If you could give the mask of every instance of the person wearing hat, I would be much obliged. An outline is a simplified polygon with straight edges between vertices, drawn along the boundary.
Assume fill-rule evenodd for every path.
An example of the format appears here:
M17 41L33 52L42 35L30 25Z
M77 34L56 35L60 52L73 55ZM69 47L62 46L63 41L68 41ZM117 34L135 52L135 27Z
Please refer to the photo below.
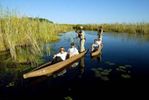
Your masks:
M79 30L77 32L76 30L78 37L79 39L80 37L80 52L84 52L85 50L85 46L84 48L86 38L85 37L85 32L83 30L83 26L80 26Z

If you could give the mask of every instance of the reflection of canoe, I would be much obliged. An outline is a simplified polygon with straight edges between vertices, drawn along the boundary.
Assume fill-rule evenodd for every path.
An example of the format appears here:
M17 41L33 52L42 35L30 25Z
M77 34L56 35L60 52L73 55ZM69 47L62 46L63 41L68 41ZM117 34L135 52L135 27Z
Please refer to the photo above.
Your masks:
M69 65L75 62L85 55L87 51L83 52L78 55L74 56L73 57L61 62L51 65L48 66L43 68L39 69L26 73L23 75L24 79L32 77L42 76L46 75L50 75L53 74L53 73L58 71L59 70L60 70L68 65Z
M93 57L96 56L100 53L103 46L99 46L98 50L94 52L91 52L91 56Z

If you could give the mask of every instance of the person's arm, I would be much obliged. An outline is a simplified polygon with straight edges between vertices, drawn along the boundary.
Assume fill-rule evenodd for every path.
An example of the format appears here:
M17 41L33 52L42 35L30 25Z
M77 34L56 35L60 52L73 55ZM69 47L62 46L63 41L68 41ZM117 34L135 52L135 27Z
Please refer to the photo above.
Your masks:
M84 33L83 30L80 34L80 38L82 39L86 38L84 37Z
M78 55L79 53L79 52L75 47L75 54Z
M54 60L57 55L56 53L53 57Z

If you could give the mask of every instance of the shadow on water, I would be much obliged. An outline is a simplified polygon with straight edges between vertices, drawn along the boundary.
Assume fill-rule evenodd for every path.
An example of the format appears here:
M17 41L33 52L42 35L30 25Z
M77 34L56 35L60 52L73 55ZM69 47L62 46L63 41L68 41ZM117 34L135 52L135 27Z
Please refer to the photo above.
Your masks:
M48 43L42 46L42 56L38 55L34 55L33 51L29 49L23 50L19 50L18 47L19 59L20 63L13 62L10 56L9 52L3 52L0 56L0 97L7 98L24 96L23 97L29 98L30 96L35 97L39 97L48 96L49 99L68 100L81 100L87 98L92 100L92 99L104 97L104 98L109 94L113 93L113 89L115 94L123 95L125 89L126 90L125 95L131 93L135 90L139 88L143 89L147 89L147 83L149 74L149 61L148 63L149 55L149 42L145 37L144 41L141 35L141 37L133 35L116 33L104 33L103 42L104 46L99 54L92 58L88 52L85 57L82 58L77 62L72 65L67 67L59 72L57 72L51 76L45 76L27 79L24 80L22 77L22 74L31 70L44 63L49 61L56 52L58 52L58 48L62 46L67 50L70 46L69 43L73 42L77 43L78 48L78 40L74 40L75 34L74 32L69 32L62 35L60 41L53 43ZM90 48L93 41L97 37L96 32L92 31L86 31L86 37L87 39L86 44L86 48ZM140 85L139 82L143 82Z

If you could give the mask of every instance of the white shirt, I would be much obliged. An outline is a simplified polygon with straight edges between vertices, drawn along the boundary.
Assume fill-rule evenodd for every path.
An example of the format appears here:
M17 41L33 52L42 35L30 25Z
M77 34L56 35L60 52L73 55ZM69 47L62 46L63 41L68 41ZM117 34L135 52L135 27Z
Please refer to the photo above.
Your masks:
M59 53L54 56L53 58L57 57L55 56L61 57L62 60L66 60L67 54L67 52L62 52L64 53Z
M91 45L93 46L91 47L98 48L99 46L99 45L95 43Z
M79 54L78 50L74 47L71 48L70 49L69 47L68 52L71 56Z
M96 41L96 45L97 43L99 46L103 43L100 41Z

